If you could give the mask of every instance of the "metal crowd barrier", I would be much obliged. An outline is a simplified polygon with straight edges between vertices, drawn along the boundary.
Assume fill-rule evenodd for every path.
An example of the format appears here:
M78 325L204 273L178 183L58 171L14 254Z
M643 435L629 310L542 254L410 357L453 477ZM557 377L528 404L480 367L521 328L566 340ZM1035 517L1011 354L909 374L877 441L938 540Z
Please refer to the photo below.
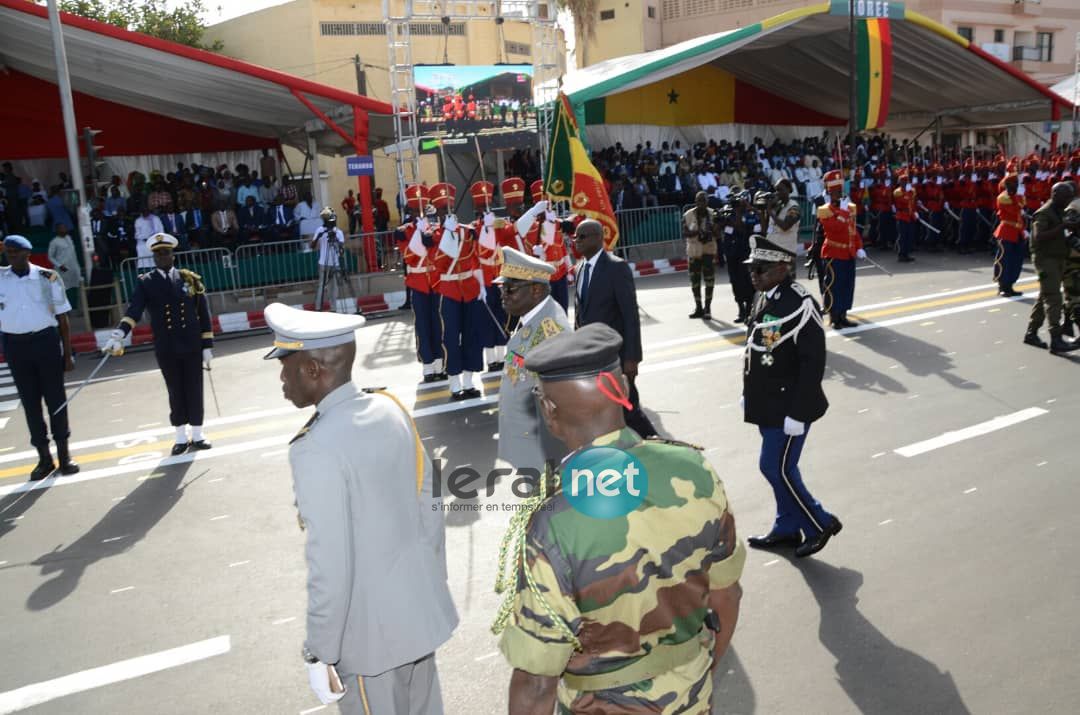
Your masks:
M664 206L635 209L624 209L615 213L619 229L619 241L614 250L624 258L629 258L630 251L638 247L682 240L681 225L682 213L678 206Z
M228 292L236 288L233 257L231 252L224 248L210 248L178 252L174 254L176 267L192 270L201 276L208 294ZM117 273L124 302L129 302L139 275L154 269L153 257L131 257L123 260Z

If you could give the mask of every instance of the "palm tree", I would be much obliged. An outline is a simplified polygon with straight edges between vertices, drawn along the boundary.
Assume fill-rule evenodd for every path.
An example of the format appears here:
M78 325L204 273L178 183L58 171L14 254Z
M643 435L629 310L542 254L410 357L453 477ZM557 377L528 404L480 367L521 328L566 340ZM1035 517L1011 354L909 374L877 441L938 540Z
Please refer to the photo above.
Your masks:
M560 9L568 10L572 15L574 22L576 47L581 66L585 66L587 62L585 52L588 41L595 38L597 17L597 0L556 0Z

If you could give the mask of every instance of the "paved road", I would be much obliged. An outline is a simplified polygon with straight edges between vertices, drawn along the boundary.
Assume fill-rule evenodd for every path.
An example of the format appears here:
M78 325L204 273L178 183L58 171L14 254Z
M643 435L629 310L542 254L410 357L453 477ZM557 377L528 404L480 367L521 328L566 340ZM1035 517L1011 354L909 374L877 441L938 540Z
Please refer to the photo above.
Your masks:
M1031 298L1000 300L993 291L987 259L925 258L892 277L860 269L856 312L866 324L829 338L828 415L815 426L802 461L807 482L846 529L818 558L797 562L754 551L747 562L742 615L733 646L718 674L716 713L1073 713L1080 693L1074 662L1080 630L1074 614L1080 579L1069 549L1080 540L1074 506L1080 499L1072 446L1080 419L1080 360L1054 357L1019 343ZM282 401L276 363L262 362L266 335L221 342L214 374L223 415L208 422L213 451L166 459L172 441L163 386L147 352L111 360L71 408L79 477L28 491L25 479L34 461L18 409L0 414L0 519L0 609L7 657L0 673L0 712L67 713L319 713L297 653L303 638L304 568L285 451L287 441L308 416ZM663 433L704 446L726 484L743 536L769 527L772 497L757 469L756 432L738 417L742 340L726 285L718 285L715 323L690 322L685 274L639 280L647 346L640 385L644 403ZM504 713L509 672L488 629L500 599L492 592L499 542L509 518L510 485L498 484L491 496L451 501L447 517L451 585L462 623L438 657L448 713ZM373 322L362 330L357 382L390 387L415 408L426 446L453 467L490 468L495 447L497 380L486 380L484 399L448 405L445 386L416 390L410 325L398 318ZM85 360L71 379L88 375L93 361Z

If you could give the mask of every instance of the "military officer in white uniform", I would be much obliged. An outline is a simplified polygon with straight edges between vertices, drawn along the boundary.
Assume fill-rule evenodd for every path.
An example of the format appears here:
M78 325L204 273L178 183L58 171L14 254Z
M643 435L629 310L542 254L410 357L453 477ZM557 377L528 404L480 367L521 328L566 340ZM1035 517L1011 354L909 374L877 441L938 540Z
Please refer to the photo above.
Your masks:
M284 397L300 408L315 406L316 412L291 442L289 455L300 522L307 535L305 554L308 567L307 636L303 650L311 687L324 705L337 701L342 714L436 715L443 712L434 651L449 639L458 619L447 584L444 520L440 499L433 497L431 462L408 412L389 393L361 391L350 379L356 352L354 331L365 323L362 316L306 312L276 302L265 309L266 324L275 332L274 349L265 358L280 360Z
M505 246L502 250L503 260L499 277L494 281L502 287L502 304L508 315L520 318L517 329L509 338L499 393L499 415L498 466L509 466L517 470L536 470L538 478L542 473L546 462L553 461L557 464L567 452L565 446L548 431L542 419L533 389L536 384L536 375L523 368L526 356L546 339L571 329L565 310L551 295L550 280L555 268L545 261Z
M38 267L29 261L32 245L24 236L7 235L3 243L9 266L0 268L0 330L3 334L3 350L22 404L32 444L38 452L39 461L30 474L34 482L49 476L55 469L42 410L43 399L49 411L53 438L56 442L61 474L70 475L78 472L80 467L71 460L68 447L69 431L67 409L58 409L65 403L64 373L74 370L69 334L68 313L72 310L57 272Z

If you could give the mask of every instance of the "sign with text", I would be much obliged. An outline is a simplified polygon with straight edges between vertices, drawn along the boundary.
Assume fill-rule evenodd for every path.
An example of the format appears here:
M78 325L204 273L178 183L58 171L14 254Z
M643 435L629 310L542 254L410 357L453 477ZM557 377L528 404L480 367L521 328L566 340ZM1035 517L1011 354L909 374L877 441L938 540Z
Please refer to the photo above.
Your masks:
M348 176L374 176L374 164L373 157L369 155L359 155L346 158L346 167Z
M905 16L905 8L903 3L884 0L854 0L853 7L849 0L832 0L830 8L830 14L848 16L854 11L855 18L864 19L891 19L902 20Z

